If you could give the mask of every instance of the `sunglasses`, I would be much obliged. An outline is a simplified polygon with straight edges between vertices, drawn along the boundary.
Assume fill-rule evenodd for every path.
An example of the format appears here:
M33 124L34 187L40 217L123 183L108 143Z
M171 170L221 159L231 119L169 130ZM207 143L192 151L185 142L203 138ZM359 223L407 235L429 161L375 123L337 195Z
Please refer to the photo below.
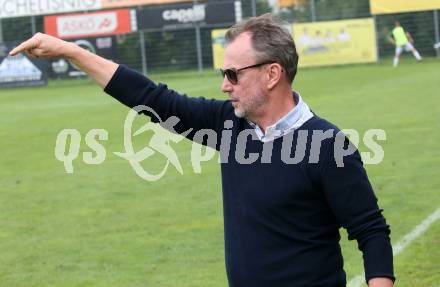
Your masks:
M260 66L272 63L274 62L263 62L261 63L252 65L237 69L233 68L225 69L220 69L221 74L223 79L225 76L225 74L227 78L231 84L236 85L238 82L238 73L243 70L253 68L260 67Z

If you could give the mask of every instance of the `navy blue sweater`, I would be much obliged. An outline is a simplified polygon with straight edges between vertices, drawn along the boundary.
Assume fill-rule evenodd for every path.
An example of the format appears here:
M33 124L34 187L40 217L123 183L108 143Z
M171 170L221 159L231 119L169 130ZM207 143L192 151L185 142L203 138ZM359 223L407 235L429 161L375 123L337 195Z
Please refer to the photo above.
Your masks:
M180 120L174 130L180 133L192 128L187 137L193 141L196 132L205 129L212 129L218 134L217 139L212 145L223 154L221 163L224 216L225 255L228 280L231 287L306 286L345 286L346 281L339 241L339 227L347 228L349 239L357 239L359 248L363 252L366 281L374 277L388 277L394 280L392 250L389 237L390 230L382 214L357 151L343 159L344 167L338 167L333 157L337 127L316 116L307 121L299 130L265 144L252 137L254 131L247 121L236 117L230 101L208 100L201 98L191 98L169 89L164 85L157 85L140 74L121 65L105 89L106 92L127 106L132 107L142 104L153 108L163 121L172 116L177 116ZM285 157L281 157L284 140L288 138L292 145L286 148L293 159L300 131L309 132L304 159L295 164L285 162ZM313 130L326 131L331 130L332 136L322 141L318 162L310 163L311 135ZM238 150L245 151L245 159L259 155L252 164L241 164L237 159ZM237 146L237 139L241 131L249 131L245 146ZM270 164L263 155L263 150L272 150ZM152 114L147 113L155 122L159 120ZM225 144L228 138L232 139L230 145Z

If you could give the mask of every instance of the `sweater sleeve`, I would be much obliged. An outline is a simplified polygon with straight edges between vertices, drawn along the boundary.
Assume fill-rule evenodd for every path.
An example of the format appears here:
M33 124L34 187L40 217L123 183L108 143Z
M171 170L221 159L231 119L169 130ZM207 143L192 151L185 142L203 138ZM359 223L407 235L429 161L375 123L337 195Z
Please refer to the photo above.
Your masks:
M379 209L375 195L366 173L359 153L356 148L354 153L343 157L343 167L336 159L338 152L335 148L335 138L325 144L323 151L325 151L321 165L321 175L323 188L327 201L339 224L347 230L349 240L357 239L358 247L363 253L365 276L366 281L376 277L388 277L394 281L392 246L389 239L390 229L382 214L383 210ZM352 144L346 138L343 140L345 148Z
M123 104L131 108L141 105L151 108L154 112L148 111L143 111L144 114L151 117L152 121L158 123L162 123L173 116L178 118L178 123L173 127L174 131L180 134L192 129L186 137L192 140L196 132L203 129L207 129L214 130L218 134L223 127L224 121L233 111L232 106L229 101L223 101L211 99L209 100L202 97L198 98L189 97L178 93L170 89L165 85L161 84L157 85L151 80L139 73L122 65L120 65L104 90L107 93Z

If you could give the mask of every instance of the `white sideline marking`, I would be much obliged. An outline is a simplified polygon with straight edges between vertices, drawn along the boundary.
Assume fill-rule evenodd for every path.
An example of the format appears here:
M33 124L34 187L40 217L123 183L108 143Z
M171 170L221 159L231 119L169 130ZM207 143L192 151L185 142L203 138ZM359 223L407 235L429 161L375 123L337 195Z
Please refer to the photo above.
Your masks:
M393 250L393 256L397 256L400 253L413 241L418 237L424 233L429 228L431 224L440 219L440 206L437 210L430 215L418 225L409 233L404 236L398 243L394 245ZM365 281L364 277L365 277L364 273L363 273L356 276L349 281L347 287L358 287L362 285Z

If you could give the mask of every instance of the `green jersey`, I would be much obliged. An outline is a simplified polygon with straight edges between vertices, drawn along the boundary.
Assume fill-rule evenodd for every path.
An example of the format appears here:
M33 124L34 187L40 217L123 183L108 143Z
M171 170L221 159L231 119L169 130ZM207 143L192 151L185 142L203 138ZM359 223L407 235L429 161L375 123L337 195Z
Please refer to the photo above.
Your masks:
M392 31L392 33L391 33L395 41L397 47L398 46L403 46L407 44L409 42L405 32L403 28L399 26L400 27L395 27Z

